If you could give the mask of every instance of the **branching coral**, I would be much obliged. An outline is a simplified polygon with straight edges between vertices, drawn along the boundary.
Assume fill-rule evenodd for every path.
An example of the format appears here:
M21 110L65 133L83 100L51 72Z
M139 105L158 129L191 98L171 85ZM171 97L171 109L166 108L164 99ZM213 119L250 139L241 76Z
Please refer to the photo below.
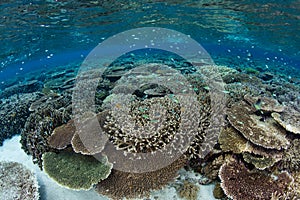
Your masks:
M289 142L286 136L286 132L282 128L277 125L276 121L269 117L261 116L255 114L255 109L250 106L242 101L243 102L237 103L228 110L228 119L231 125L240 132L242 133L244 137L253 143L262 147L272 149L285 149L289 146Z
M186 164L186 159L180 158L168 166L167 166L156 171L151 172L139 173L128 173L120 171L114 170L113 169L111 173L108 178L100 182L96 187L96 191L101 194L106 195L113 199L121 199L125 197L128 198L135 198L143 196L149 196L151 190L155 190L160 189L168 183L176 178L178 170Z
M100 161L90 156L85 156L80 154L76 154L72 152L59 152L61 153L46 152L43 156L43 164L45 172L53 179L60 184L66 187L77 190L83 189L84 190L88 190L95 184L108 177L110 173L112 168L112 164L108 163L106 156Z
M49 151L50 147L48 143L48 137L50 137L53 131L56 127L60 126L70 120L71 107L66 106L70 104L70 96L66 95L61 101L49 102L49 104L45 103L34 112L30 114L26 121L25 126L21 134L21 141L22 147L26 153L31 154L34 162L39 164L40 168L42 168L42 162L41 158L43 153Z
M0 199L5 200L38 200L39 198L37 178L36 177L31 171L21 164L20 163L12 162L0 162Z
M283 169L285 169L289 171L299 171L300 169L300 139L294 139L292 142L291 146L284 152L283 158L280 164L280 168Z
M264 172L254 171L256 170L251 171L246 168L242 163L236 160L230 160L232 161L223 164L220 170L219 175L221 182L221 186L227 196L236 200L242 200L265 199L271 199L272 195L276 193L279 194L283 194L287 189L289 185L293 180L293 179L286 171L276 175L268 174Z

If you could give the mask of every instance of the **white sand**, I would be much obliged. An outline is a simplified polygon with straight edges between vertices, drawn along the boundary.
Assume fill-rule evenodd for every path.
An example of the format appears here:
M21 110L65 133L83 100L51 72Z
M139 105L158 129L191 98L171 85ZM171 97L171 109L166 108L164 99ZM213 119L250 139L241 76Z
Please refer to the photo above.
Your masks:
M26 154L21 148L20 140L20 136L16 136L11 139L5 141L2 147L0 147L0 161L13 161L22 163L30 169L37 175L38 181L40 188L40 192L41 200L108 200L108 198L101 196L92 190L88 191L74 191L60 186L46 175L45 173L41 171L37 165L33 164L31 157ZM175 188L167 186L166 188L160 191L153 192L153 195L151 195L151 200L155 196L157 196L159 200L178 200L180 199L177 194ZM198 195L198 199L208 200L212 200L216 199L212 196L213 185L201 186L203 185L197 185L200 187L200 191ZM192 176L191 174L187 176Z

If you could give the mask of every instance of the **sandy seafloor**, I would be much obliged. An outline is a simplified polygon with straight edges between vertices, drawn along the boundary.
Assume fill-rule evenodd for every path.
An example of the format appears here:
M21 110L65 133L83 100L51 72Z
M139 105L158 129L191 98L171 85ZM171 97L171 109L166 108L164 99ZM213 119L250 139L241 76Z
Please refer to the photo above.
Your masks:
M33 171L36 175L38 180L41 200L108 200L109 198L100 195L93 190L87 191L76 191L65 188L59 185L54 181L47 176L37 165L33 164L31 157L26 154L21 148L20 140L21 136L14 136L14 137L3 142L5 143L0 148L0 161L13 161L21 163ZM150 199L154 199L154 196L160 200L178 200L183 199L178 196L175 188L169 185L164 188L163 190L157 191L152 192ZM214 185L205 185L195 184L200 188L197 199L210 200L214 200L213 191ZM187 172L184 170L180 171L181 176L188 176L191 178L197 178L193 172Z

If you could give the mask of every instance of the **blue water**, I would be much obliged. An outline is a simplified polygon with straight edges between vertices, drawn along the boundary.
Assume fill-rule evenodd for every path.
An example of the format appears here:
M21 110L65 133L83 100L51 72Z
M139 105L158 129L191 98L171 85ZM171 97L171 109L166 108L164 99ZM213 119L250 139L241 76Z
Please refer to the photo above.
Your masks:
M251 53L251 59L266 59L290 66L299 67L299 58L300 32L299 17L300 5L298 1L260 1L186 1L180 3L176 1L129 1L125 3L120 1L61 1L57 0L37 1L9 1L0 2L0 73L1 82L8 78L37 69L54 67L67 62L76 60L81 61L94 47L105 39L123 31L138 27L153 26L162 27L176 30L189 35L203 46L213 58L217 56L238 56L242 58L247 58L247 54Z

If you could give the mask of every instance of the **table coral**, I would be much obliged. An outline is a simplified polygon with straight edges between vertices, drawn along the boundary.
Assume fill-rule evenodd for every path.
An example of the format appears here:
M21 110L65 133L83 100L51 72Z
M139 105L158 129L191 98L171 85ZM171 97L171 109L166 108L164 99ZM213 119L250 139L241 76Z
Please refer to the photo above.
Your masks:
M74 153L65 151L60 153L48 152L44 153L43 157L43 161L44 171L53 179L58 183L63 186L71 189L80 190L88 190L95 184L96 184L102 180L107 178L110 173L112 168L112 164L108 162L106 157L99 161L93 157Z
M283 112L285 108L284 106L280 104L277 100L269 97L265 97L255 96L245 95L244 98L249 104L253 106L258 110L264 111L267 112Z
M295 134L300 134L300 112L291 107L287 107L282 113L272 113L272 117L284 128L288 131Z
M290 171L299 171L300 169L300 139L295 139L291 142L291 146L284 152L283 158L280 164L280 168L283 169Z
M279 194L283 194L287 189L289 185L293 180L293 179L287 172L283 172L279 174L271 174L254 170L251 171L246 168L244 164L236 160L232 160L223 164L219 172L219 176L221 180L221 186L227 196L235 200L244 200L263 199L267 200L271 198L275 193Z
M233 106L227 111L228 119L231 125L241 133L242 133L244 137L253 143L262 147L272 149L285 149L289 146L289 142L286 136L286 132L282 128L278 126L275 120L270 117L260 116L255 114L255 109L250 106L242 101L237 103Z
M107 179L100 182L96 187L96 191L101 194L106 195L115 200L126 198L135 198L149 196L151 190L155 190L160 189L171 181L175 179L178 174L178 170L186 164L186 160L184 158L180 158L169 165L165 167L155 171L142 173L132 173L124 172L116 170L112 170L112 172Z

